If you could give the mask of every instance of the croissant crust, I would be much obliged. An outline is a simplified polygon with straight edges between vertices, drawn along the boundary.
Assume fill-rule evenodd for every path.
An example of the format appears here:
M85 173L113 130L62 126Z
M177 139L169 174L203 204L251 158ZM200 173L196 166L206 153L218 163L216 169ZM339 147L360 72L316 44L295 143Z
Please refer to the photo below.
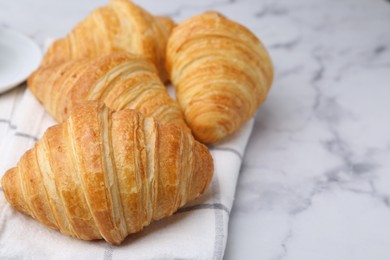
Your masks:
M265 100L273 79L273 69L271 60L266 50L256 36L243 26L215 12L207 12L184 21L175 27L168 41L167 50L167 69L171 80L176 89L178 101L184 113L185 119L197 139L206 143L213 143L236 131L243 123L253 116L259 105Z
M98 100L102 101L109 107L115 110L121 110L127 108L131 108L137 110L146 116L151 116L164 123L168 123L176 125L180 127L185 131L190 131L186 124L182 113L178 103L169 96L165 87L157 75L157 71L154 65L147 60L139 56L128 53L117 53L101 57L76 60L41 67L30 76L27 83L30 90L43 105L48 112L59 122L63 122L69 115L75 105L86 100Z
M22 156L16 167L8 170L2 179L2 186L7 200L16 209L31 216L50 228L56 229L65 234L87 240L104 238L108 243L117 244L122 242L127 235L138 231L151 222L173 214L178 208L201 194L209 184L213 173L213 162L207 147L194 140L192 136L171 125L161 125L149 116L145 118L139 113L130 109L114 112L94 101L89 101L78 106L66 122L49 128L39 142Z
M89 58L105 55L115 52L129 52L141 55L152 61L157 67L162 80L166 81L165 62L165 52L167 40L170 33L175 24L170 18L166 17L153 16L145 10L128 0L111 0L108 5L95 9L82 21L78 23L66 37L56 40L49 48L43 60L43 65L58 63L74 59Z

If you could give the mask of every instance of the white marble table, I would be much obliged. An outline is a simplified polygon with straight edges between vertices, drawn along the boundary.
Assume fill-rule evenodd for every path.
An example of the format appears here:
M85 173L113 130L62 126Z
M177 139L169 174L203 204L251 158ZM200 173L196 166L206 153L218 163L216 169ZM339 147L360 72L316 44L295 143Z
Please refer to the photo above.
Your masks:
M225 255L225 259L318 259L354 259L390 260L390 2L382 0L281 0L277 1L263 0L203 0L190 2L175 0L137 0L139 4L155 14L168 15L179 21L206 10L214 9L247 26L259 36L269 50L274 61L276 72L273 88L267 102L258 110L254 131L245 155L237 188L236 199L231 215L229 236ZM23 32L35 39L41 46L47 36L58 37L62 36L95 7L105 4L106 0L62 1L58 0L12 1L0 0L0 26L9 27Z

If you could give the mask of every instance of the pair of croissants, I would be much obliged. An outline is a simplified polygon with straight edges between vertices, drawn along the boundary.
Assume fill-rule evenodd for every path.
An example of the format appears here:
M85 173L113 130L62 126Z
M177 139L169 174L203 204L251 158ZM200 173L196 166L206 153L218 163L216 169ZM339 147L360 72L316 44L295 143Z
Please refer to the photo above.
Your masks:
M15 168L9 169L2 179L2 185L6 198L14 208L35 218L42 223L65 234L85 240L104 238L109 243L120 244L128 234L139 231L151 222L173 214L178 208L202 194L210 182L213 174L213 161L208 149L203 143L211 144L217 142L235 131L254 114L259 105L265 100L272 82L273 70L270 58L260 41L246 28L215 12L208 12L191 18L177 25L170 18L153 16L129 0L112 0L108 5L94 10L65 37L54 42L48 50L40 67L29 78L28 87L46 109L60 124L49 128L35 147L24 154ZM169 79L175 87L177 102L168 95L164 83Z

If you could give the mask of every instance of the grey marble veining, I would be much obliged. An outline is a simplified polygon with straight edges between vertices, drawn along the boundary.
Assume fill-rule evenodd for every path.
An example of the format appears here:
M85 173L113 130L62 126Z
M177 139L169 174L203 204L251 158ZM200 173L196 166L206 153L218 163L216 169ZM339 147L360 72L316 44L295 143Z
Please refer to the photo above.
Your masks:
M267 23L269 18L289 26L276 28L283 38L267 41L276 69L276 76L272 92L265 105L258 111L254 133L246 153L237 189L237 196L231 216L230 232L225 259L308 259L390 259L390 248L386 245L390 237L389 201L390 189L389 166L390 144L390 36L388 28L390 21L390 5L384 1L346 1L277 1L257 13L258 24Z
M216 10L245 25L255 33L269 50L274 62L276 74L272 90L267 101L258 111L253 132L244 159L237 187L236 198L230 217L229 235L225 255L225 259L287 259L291 260L314 259L390 259L390 28L390 2L383 0L334 0L330 1L312 0L202 0L193 2L173 0L159 1L135 1L155 14L168 15L179 21L207 10ZM0 0L0 25L14 28L31 36L42 46L46 36L61 37L95 7L105 4L103 0L73 1L10 1Z

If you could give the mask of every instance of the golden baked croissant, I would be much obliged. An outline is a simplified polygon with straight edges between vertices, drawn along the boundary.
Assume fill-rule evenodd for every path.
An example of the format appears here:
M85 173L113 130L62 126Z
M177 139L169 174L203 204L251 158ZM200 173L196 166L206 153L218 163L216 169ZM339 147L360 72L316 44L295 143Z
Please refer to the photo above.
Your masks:
M176 124L184 130L189 131L184 119L178 103L169 96L164 85L159 78L156 70L153 64L139 56L128 53L116 53L101 57L68 61L68 62L41 67L30 76L28 80L28 86L33 94L35 95L49 113L59 122L63 122L68 116L71 110L76 104L85 100L101 100L109 107L115 110L121 110L125 108L131 108L139 111L146 116L152 116L164 123L169 123Z
M151 116L144 118L140 113L129 109L113 112L95 101L88 101L77 107L66 122L49 128L35 147L24 154L15 168L11 168L2 178L2 185L6 199L14 208L36 219L47 226L70 236L85 240L104 239L111 244L120 244L128 234L139 231L151 222L170 215L187 202L202 194L210 182L213 172L213 163L212 158L206 146L194 140L191 134L183 132L175 126L158 124Z
M174 25L173 21L166 17L153 16L146 11L135 4L128 0L111 0L107 6L98 8L91 12L85 19L75 26L73 30L64 38L59 39L52 44L44 57L43 64L56 63L74 59L95 57L108 54L119 51L126 51L141 55L151 60L157 67L162 80L165 81L166 77L165 66L165 51L167 39Z
M269 55L261 43L248 29L237 23L228 19L216 12L208 12L191 18L176 26L172 32L167 44L167 68L171 81L175 87L177 98L182 109L187 123L198 140L205 143L214 143L235 131L247 120L252 117L260 104L265 100L273 79L273 68Z

